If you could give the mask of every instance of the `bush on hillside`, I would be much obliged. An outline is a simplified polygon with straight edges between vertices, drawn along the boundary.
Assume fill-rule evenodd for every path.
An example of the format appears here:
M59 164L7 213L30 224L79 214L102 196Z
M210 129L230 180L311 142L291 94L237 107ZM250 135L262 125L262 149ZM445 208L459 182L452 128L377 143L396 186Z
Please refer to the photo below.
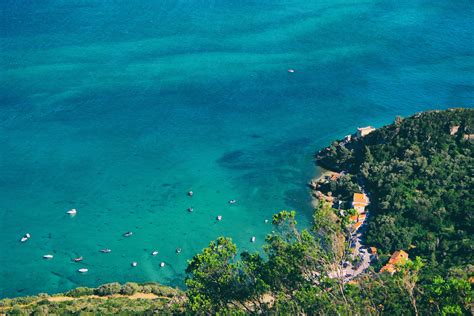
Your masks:
M128 295L132 295L140 291L141 289L141 285L140 287L137 283L131 282L127 282L129 283L124 284L121 289L121 294Z
M65 293L65 296L75 297L79 297L83 296L92 295L94 294L94 290L93 288L83 287L79 287Z
M110 283L102 285L94 290L94 294L101 296L107 296L117 294L119 294L121 290L121 286L119 283L115 282L114 283Z

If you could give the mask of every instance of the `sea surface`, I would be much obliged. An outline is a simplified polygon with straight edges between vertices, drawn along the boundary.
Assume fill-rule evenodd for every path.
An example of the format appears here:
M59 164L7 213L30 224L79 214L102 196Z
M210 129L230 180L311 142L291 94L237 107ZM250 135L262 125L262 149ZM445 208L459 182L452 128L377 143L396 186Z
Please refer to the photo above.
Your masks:
M174 286L183 286L187 261L211 241L221 235L232 237L240 250L258 251L272 226L264 221L281 209L296 209L301 227L308 225L312 211L305 183L316 174L312 155L318 149L362 126L389 124L396 115L406 116L423 110L473 106L474 94L473 1L277 0L191 0L128 1L114 0L23 1L7 0L0 1L0 298L45 292L54 293L80 286L95 286L110 281L155 281ZM26 232L32 236L25 244L18 241ZM65 214L71 208L78 209L75 218ZM77 268L89 268L88 274L78 274ZM41 259L44 254L54 254L53 260ZM98 252L105 247L113 251L107 255ZM121 236L126 230L135 233L129 238ZM81 264L70 260L83 255Z

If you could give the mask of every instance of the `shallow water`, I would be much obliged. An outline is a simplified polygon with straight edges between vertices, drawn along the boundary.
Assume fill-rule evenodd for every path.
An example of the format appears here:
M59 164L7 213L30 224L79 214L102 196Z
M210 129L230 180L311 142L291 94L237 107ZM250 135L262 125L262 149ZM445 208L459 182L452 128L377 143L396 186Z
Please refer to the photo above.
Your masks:
M429 1L295 1L83 1L0 2L0 33L0 297L63 291L81 285L92 286L111 281L156 281L182 287L187 260L219 235L231 236L241 249L258 250L271 227L263 221L280 209L297 209L302 227L311 219L311 207L305 184L315 173L311 155L318 149L366 124L379 126L392 122L394 115L407 115L433 108L472 106L474 58L470 20L474 13L472 1L445 1L439 5ZM26 244L18 241L27 231L33 236ZM72 207L79 211L73 219L64 213ZM70 262L77 255L85 258L81 264ZM54 260L43 261L42 254L54 254ZM126 230L135 232L131 238L121 237ZM98 253L101 248L112 248L111 254ZM86 267L90 272L80 275L76 269ZM196 193L191 199L186 194L190 189ZM155 249L161 253L154 258L150 253ZM226 202L232 198L238 201L234 206ZM223 216L221 223L214 220L218 214ZM258 237L255 244L249 243L252 236ZM174 253L177 247L183 248L181 254ZM167 267L158 267L163 260Z

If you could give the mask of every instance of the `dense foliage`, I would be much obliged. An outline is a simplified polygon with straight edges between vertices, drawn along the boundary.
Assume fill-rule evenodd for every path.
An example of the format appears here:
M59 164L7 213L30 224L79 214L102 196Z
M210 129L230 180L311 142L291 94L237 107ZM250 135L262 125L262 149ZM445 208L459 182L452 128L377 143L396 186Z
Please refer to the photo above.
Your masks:
M443 276L439 275L431 280L421 280L425 264L419 256L399 267L394 275L387 273L376 273L371 267L367 272L351 282L344 282L343 277L333 273L341 267L347 248L344 236L345 225L330 204L321 204L315 213L315 222L311 228L301 232L296 229L295 212L282 211L274 216L275 233L268 236L264 247L265 255L242 253L240 261L235 259L236 247L229 238L221 238L213 242L190 262L188 269L188 311L196 312L292 314L351 315L408 315L431 314L456 315L469 314L473 294L469 280L469 272L453 269Z
M367 237L367 243L378 247L388 253L400 249L411 249L410 254L417 255L429 261L430 268L442 271L448 268L473 263L474 245L473 235L474 185L474 141L465 139L465 135L474 134L474 109L453 109L446 111L435 111L422 113L406 119L397 118L393 124L379 129L362 138L357 138L348 143L336 142L317 154L318 162L325 167L337 170L346 170L353 175L352 180L363 184L371 199L369 227Z

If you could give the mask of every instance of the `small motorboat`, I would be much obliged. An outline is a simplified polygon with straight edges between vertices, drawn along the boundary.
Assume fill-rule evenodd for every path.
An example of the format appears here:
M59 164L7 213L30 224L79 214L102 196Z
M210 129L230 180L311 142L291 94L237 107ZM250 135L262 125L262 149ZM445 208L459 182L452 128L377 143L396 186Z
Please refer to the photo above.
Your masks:
M73 259L74 262L80 262L84 259L83 258L81 255L80 257L76 258Z
M81 268L77 270L79 273L84 273L88 272L88 269L86 268Z
M193 208L188 208L187 211L189 212L193 212Z
M43 258L48 260L53 259L54 256L50 254L47 254L43 256Z
M231 200L229 200L228 203L231 204L235 204L237 201L233 199Z
M222 216L220 215L218 215L216 219L218 220L216 221L221 221L222 220Z
M77 214L77 210L74 208L72 209L68 210L70 211L65 212L70 215L76 215Z
M157 251L153 251L152 254L154 256L158 255L159 252Z
M31 237L29 233L26 233L20 240L20 242L24 243L25 242Z
M177 248L176 251L177 254L180 254L182 250L181 248Z
M131 265L133 267L135 267L139 264L136 262L132 262Z
M266 218L264 222L267 223L270 221L267 219Z
M193 196L193 191L190 191L186 194L191 197Z
M290 73L294 73L296 71L293 69L288 69L289 74Z
M101 250L100 251L100 252L105 253L110 253L111 251L111 249L103 249Z
M254 243L256 241L256 237L254 236L252 237L251 238L251 242Z
M123 234L124 237L129 237L133 235L133 232L129 231Z
M164 267L165 265L164 261L163 263L162 261L160 264L160 267Z

